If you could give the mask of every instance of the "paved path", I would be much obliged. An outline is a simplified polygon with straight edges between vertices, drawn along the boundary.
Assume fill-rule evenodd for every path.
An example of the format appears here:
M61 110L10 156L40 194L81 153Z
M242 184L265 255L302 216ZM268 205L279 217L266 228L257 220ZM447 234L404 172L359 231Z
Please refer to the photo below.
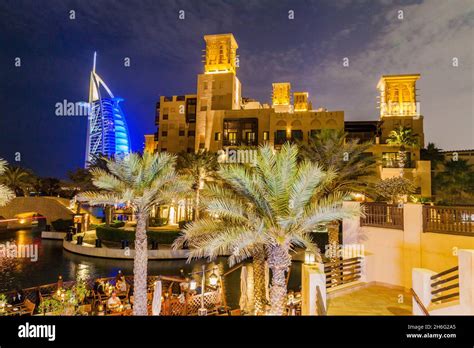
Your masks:
M412 315L412 297L408 292L379 285L372 285L328 300L328 315L403 315ZM402 299L402 303L398 302Z

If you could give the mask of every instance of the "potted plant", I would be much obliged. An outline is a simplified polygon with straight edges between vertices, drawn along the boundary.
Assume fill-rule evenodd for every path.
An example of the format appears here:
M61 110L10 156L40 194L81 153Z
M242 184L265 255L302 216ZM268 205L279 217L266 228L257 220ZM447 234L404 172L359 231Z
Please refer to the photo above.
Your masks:
M5 294L0 294L0 312L3 312L5 309L7 302L7 298Z
M51 315L61 315L64 309L64 304L60 299L53 297L46 299L42 301L38 308L40 313L44 315L48 313Z

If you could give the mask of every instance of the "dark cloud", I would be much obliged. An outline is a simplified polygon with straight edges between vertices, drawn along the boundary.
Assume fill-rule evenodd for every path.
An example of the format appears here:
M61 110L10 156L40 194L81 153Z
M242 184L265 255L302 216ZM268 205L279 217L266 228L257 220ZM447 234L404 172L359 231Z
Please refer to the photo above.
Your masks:
M125 98L123 105L132 135L132 144L135 150L141 149L144 134L154 132L154 106L158 96L195 92L196 75L202 71L201 56L204 47L203 34L233 32L238 41L241 67L238 73L245 95L268 103L271 92L271 82L290 81L295 90L308 90L315 105L346 111L346 119L377 119L375 84L381 74L419 72L423 75L419 85L427 139L445 148L473 148L473 58L472 54L473 4L471 0L441 1L256 1L170 1L148 0L123 1L101 0L66 1L62 0L0 2L0 156L12 161L14 152L22 152L23 165L31 167L43 175L64 176L66 171L82 165L84 156L86 123L85 118L62 118L54 116L54 104L64 99L75 101L87 99L88 81L93 51L98 50L98 71L116 95ZM452 57L459 57L460 67L454 69L450 64ZM22 57L22 68L14 68L14 57ZM342 68L342 57L350 58L350 68ZM131 68L123 67L124 57L131 57ZM404 10L404 21L399 21L396 17L398 10ZM178 20L179 10L185 10L186 20ZM295 20L288 20L288 10L294 10ZM76 20L69 20L70 10L75 10Z

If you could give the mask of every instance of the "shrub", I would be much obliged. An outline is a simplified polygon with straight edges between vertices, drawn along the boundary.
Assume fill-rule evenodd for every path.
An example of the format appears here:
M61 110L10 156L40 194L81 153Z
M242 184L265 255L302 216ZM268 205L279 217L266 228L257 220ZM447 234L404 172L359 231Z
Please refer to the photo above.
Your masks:
M109 227L120 228L125 226L125 222L117 220L115 220L115 221L111 223ZM95 229L95 230L99 227L104 227L107 225L104 223L100 224L90 224L89 227L91 229Z
M172 230L164 230L160 231L147 231L147 235L150 240L154 240L160 244L172 244L177 237L178 237L181 232L182 231Z
M390 203L395 204L400 201L401 197L415 192L415 187L411 181L403 177L394 177L386 179L380 181L375 185L376 191L378 195L390 201Z
M149 226L152 227L158 227L163 226L167 224L168 220L167 218L163 218L159 217L157 218L150 218L149 221Z
M71 220L57 219L59 220L52 221L51 224L53 227L55 231L67 232L69 229L69 227L73 226L73 222L72 218Z
M97 226L96 232L97 238L107 241L119 242L123 240L129 240L130 242L134 241L135 237L134 231L129 231L121 229L108 226ZM162 230L160 231L147 231L147 236L149 240L154 240L161 244L172 244L175 238L179 236L180 231L172 230Z
M181 230L185 228L188 223L190 223L190 221L185 221L183 220L178 222L179 229L181 229Z
M117 220L115 221L109 225L111 226L109 227L119 228L125 226L125 222Z

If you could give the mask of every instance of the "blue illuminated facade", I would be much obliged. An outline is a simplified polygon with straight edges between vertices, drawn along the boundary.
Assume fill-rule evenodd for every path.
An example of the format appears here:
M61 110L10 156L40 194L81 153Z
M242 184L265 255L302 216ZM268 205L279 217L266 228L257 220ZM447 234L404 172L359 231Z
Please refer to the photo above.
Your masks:
M89 98L90 112L88 120L88 125L86 151L85 166L87 168L94 158L99 156L114 157L122 157L131 152L129 133L124 113L119 104L123 99L114 97L111 91L105 83L95 71L96 59L96 54L94 54L94 66L91 75Z

